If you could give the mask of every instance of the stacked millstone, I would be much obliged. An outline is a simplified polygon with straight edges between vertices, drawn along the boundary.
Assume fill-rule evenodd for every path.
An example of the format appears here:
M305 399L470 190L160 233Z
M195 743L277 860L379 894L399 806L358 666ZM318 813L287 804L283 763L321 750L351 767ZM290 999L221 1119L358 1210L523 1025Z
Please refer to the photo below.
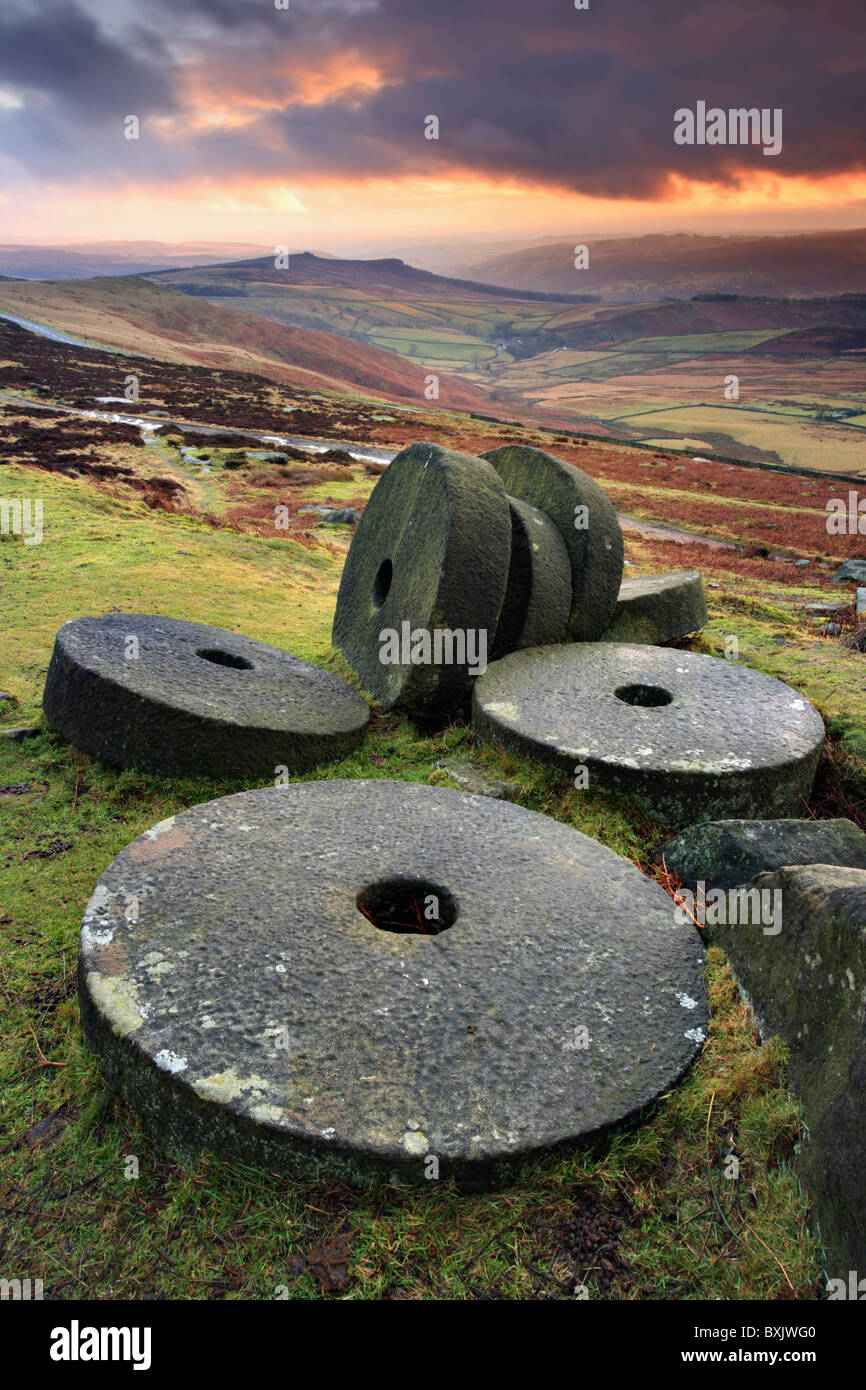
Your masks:
M623 582L623 536L614 507L596 480L575 467L531 446L505 446L476 457L428 443L415 443L398 454L375 487L356 532L343 571L333 629L334 642L385 710L398 709L422 724L443 720L470 696L473 678L493 659L524 649L554 644L634 639L668 643L700 628L707 618L701 578L694 572Z
M623 540L615 509L598 484L586 474L538 449L507 446L476 457L428 443L415 443L397 455L372 492L346 560L334 619L333 640L385 709L400 709L421 723L446 717L470 693L472 676L485 667L487 657L548 643L596 640L617 613L623 566Z

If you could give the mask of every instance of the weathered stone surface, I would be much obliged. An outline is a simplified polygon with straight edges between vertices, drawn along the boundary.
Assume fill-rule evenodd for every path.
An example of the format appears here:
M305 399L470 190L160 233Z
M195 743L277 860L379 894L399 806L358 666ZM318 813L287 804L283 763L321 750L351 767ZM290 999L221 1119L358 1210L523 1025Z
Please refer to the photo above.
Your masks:
M689 824L699 818L793 814L811 789L825 729L816 708L789 686L736 663L674 649L604 642L545 647L516 652L492 663L474 686L473 719L477 736L572 772L576 766L586 766L590 783L635 796L654 814L673 825Z
M726 888L747 883L758 874L789 865L814 864L839 865L866 870L866 835L847 819L815 820L777 819L773 820L721 820L692 826L659 847L654 856L656 863L664 861L669 871L676 873L682 885L693 890L700 879L709 887Z
M866 1270L866 1204L863 1199L863 1158L866 1144L866 873L862 869L815 865L787 867L754 878L748 890L781 895L781 930L769 935L761 925L706 926L707 939L722 947L767 1036L779 1034L790 1048L789 1075L793 1089L801 1096L808 1133L798 1161L804 1184L812 1197L827 1256L827 1277L847 1281L849 1270Z
M359 522L361 514L355 508L344 508L346 509L330 510L326 511L322 516L322 522L325 524L336 525L355 525Z
M445 772L465 791L478 795L485 795L499 799L512 800L521 790L517 784L499 780L492 776L487 769L465 758L453 757L438 760L436 767Z
M435 1155L442 1175L483 1183L505 1175L529 1155L577 1142L635 1114L679 1079L704 1041L708 1019L701 940L690 926L678 926L671 898L627 861L567 826L511 804L439 787L395 782L324 780L242 793L193 808L151 829L126 848L101 876L87 910L81 936L80 993L84 1030L108 1082L127 1097L158 1137L190 1154L202 1148L292 1174L317 1168L356 1179L370 1169L424 1182L426 1156ZM392 922L387 930L373 924L356 906L359 898ZM394 922L396 884L403 884L402 929ZM436 936L415 929L415 922L440 926ZM438 922L425 916L437 898Z
M508 500L511 516L511 554L506 591L492 652L494 656L516 649L564 640L571 609L572 587L569 555L557 528L548 516L536 507L509 496Z
M834 573L831 577L831 582L838 583L855 581L859 583L866 582L866 559L852 558L845 561Z
M707 622L708 616L701 575L695 571L683 571L665 575L623 580L613 621L602 637L603 641L632 642L644 644L660 644L677 640L700 629Z
M546 513L555 524L568 551L572 573L571 613L566 634L571 641L596 640L605 631L614 616L622 577L623 561L623 541L621 528L613 505L596 481L581 470L538 449L527 446L504 446L483 454L500 475L510 496L528 503ZM575 522L582 520L579 507L586 507L588 525L575 526Z
M288 653L223 629L152 615L114 613L69 621L58 631L45 688L42 707L54 731L96 759L113 766L134 767L171 776L179 775L273 779L279 766L297 773L348 754L362 742L370 714L365 701L339 678Z
M468 630L485 632L485 656L489 656L504 597L510 558L510 514L503 484L491 464L431 443L415 443L397 455L372 492L346 558L335 612L333 641L386 711L396 707L422 722L444 718L468 694L471 661L458 661L459 644L443 639L441 650L452 658L436 664L381 662L383 632L426 631L432 643L434 631L465 634Z

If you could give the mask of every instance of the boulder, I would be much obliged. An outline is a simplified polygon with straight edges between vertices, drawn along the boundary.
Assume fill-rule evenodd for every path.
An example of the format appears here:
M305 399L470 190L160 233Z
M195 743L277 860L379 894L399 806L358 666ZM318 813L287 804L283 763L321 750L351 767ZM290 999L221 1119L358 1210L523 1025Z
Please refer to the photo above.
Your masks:
M757 874L790 865L817 864L838 865L866 870L866 835L848 819L808 820L779 819L775 820L722 820L693 825L663 844L655 851L654 860L676 874L682 885L694 890L697 882L702 881L709 887L727 888L748 883Z
M754 878L748 891L780 896L779 928L744 924L705 927L707 939L726 951L732 970L752 1006L764 1036L779 1034L789 1047L789 1076L793 1090L801 1098L807 1132L798 1160L800 1175L814 1203L816 1221L825 1250L827 1278L848 1281L849 1271L866 1272L866 1203L863 1192L863 1156L866 1149L866 870L815 864L786 867Z
M831 577L831 582L835 583L850 582L866 583L866 559L854 558L845 561L835 572Z

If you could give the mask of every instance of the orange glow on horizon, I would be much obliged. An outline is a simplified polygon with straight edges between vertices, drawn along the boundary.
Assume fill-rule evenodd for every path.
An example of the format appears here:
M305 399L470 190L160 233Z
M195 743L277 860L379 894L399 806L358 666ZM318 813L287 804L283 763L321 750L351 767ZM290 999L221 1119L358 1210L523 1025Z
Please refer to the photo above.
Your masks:
M811 178L760 171L743 173L737 186L700 183L671 175L664 197L648 200L595 198L525 183L493 181L468 172L432 178L366 179L244 179L229 182L207 179L171 184L130 183L126 188L55 184L3 199L3 240L50 242L56 238L58 206L63 209L63 239L250 241L261 245L303 244L311 249L351 246L353 240L378 241L383 247L400 238L452 239L483 237L494 240L525 236L639 235L646 232L697 229L746 231L777 222L780 230L806 230L844 226L866 226L866 173Z

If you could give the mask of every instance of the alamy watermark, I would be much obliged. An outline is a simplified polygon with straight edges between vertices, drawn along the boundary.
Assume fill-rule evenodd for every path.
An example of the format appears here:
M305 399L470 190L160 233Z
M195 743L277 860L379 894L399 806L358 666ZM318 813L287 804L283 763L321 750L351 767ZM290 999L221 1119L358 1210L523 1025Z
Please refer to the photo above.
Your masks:
M697 880L695 893L687 888L679 888L674 896L676 921L679 926L691 922L700 927L721 925L762 926L764 935L777 936L782 928L782 889L732 888L727 890L715 888L707 892L705 880Z
M694 111L689 108L678 108L674 114L674 142L679 145L731 145L762 144L764 156L776 156L782 152L782 108L708 108L705 101L699 100Z
M845 534L866 535L866 496L861 498L857 491L848 490L847 499L840 497L830 497L824 506L827 512L826 529L828 534L835 535Z
M43 1282L41 1278L33 1279L29 1277L22 1278L0 1278L0 1301L41 1301L43 1297Z
M384 665L451 665L466 666L468 673L474 676L483 675L487 667L487 629L440 629L412 628L409 620L403 620L399 634L395 628L385 628L379 632L379 660Z
M42 542L44 533L43 526L43 503L41 499L0 498L0 535L12 534L22 536L25 545L36 545Z

